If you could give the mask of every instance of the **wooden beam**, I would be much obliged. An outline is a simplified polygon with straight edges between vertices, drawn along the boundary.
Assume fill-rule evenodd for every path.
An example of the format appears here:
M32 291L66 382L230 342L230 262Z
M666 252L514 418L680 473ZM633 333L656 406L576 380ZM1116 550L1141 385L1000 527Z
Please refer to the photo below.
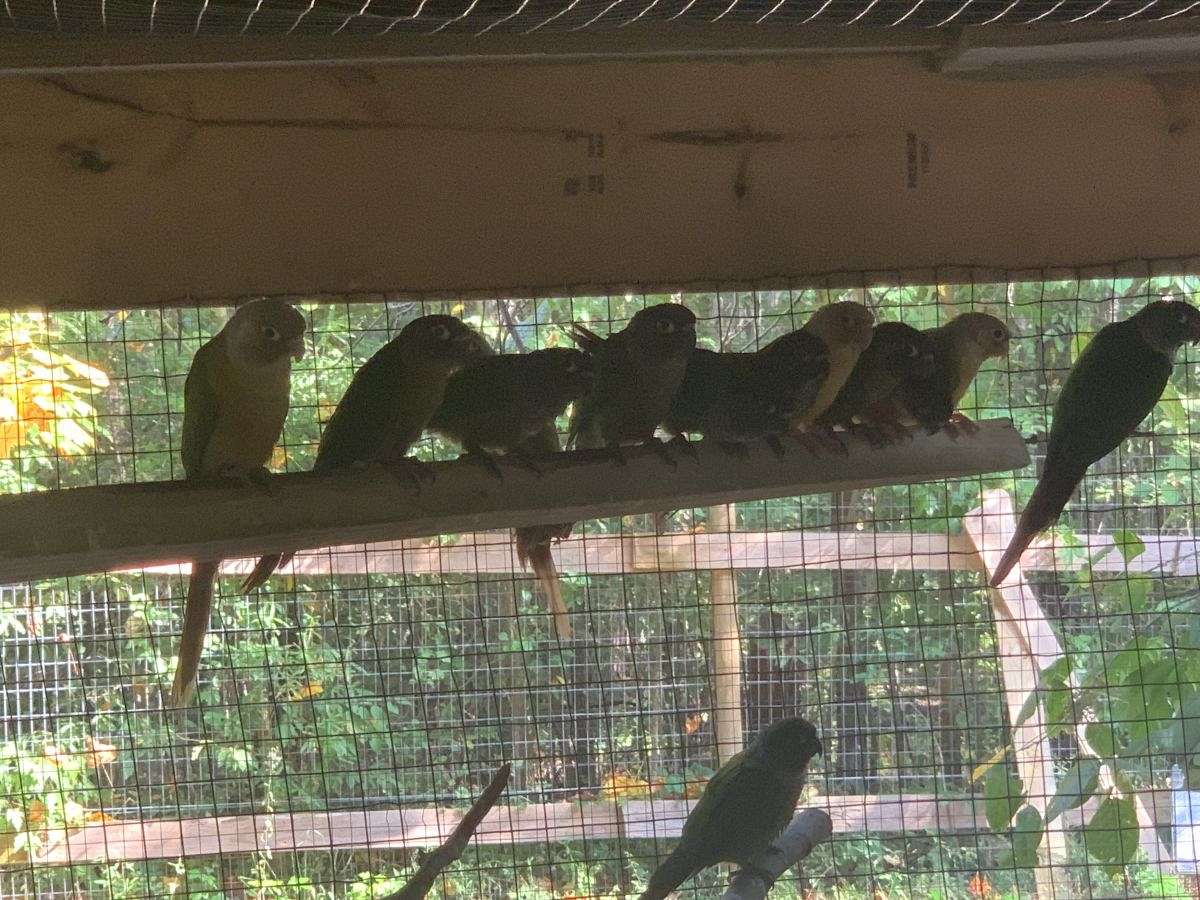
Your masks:
M711 633L709 642L712 684L714 695L714 723L718 764L723 765L744 748L743 667L742 644L738 613L738 599L735 573L731 567L711 569L710 613ZM734 516L732 504L711 507L709 514L709 527L718 536L730 540Z
M1037 687L1043 670L1062 657L1062 647L1037 598L1024 581L1019 563L1000 587L991 591L998 624L1002 623L1000 657L1004 668L1010 718L1014 720L1028 697ZM964 528L983 559L986 577L994 570L1016 531L1016 517L1011 497L1004 490L990 490L983 494L981 506L964 517ZM1029 801L1041 811L1057 790L1049 741L1045 738L1041 704L1032 716L1013 732L1013 743ZM1150 863L1167 871L1172 858L1158 837L1154 818L1140 794L1131 796L1139 826L1139 845ZM1087 736L1086 722L1077 722L1075 732L1080 754L1102 760L1099 779L1102 789L1115 791L1116 783L1112 766L1092 748ZM1070 674L1066 683L1074 690L1079 688L1077 676ZM1054 843L1056 831L1047 829L1047 839ZM1052 842L1051 857L1057 856Z
M685 572L722 569L742 570L777 569L916 571L985 571L983 562L965 534L852 531L819 531L717 532L707 531L654 534L577 534L553 547L557 570L565 574L616 575L646 572ZM424 575L468 574L529 577L513 555L511 532L505 531L457 533L444 541L435 538L343 545L300 552L280 573L305 576ZM1075 545L1086 549L1085 554L1047 539L1035 541L1020 561L1024 571L1077 571L1099 553L1092 565L1093 572L1118 574L1137 573L1193 577L1199 574L1200 540L1196 536L1140 534L1146 550L1127 564L1110 535L1075 535ZM190 573L190 563L178 562L129 569L151 575L182 576ZM253 567L256 558L225 559L220 569L225 575L246 575Z
M1192 267L1200 238L1200 85L1125 72L997 83L938 74L919 54L906 53L607 62L309 66L216 71L108 72L0 79L6 133L21 137L0 143L7 223L0 302L13 307L96 308L208 303L267 293L308 297L519 296L628 290L860 286L880 281L983 280L1097 262L1160 259L1174 272ZM1094 216L1095 197L1105 196L1108 215Z
M419 487L398 481L379 466L327 475L302 473L272 476L270 494L246 487L165 482L71 489L0 497L0 583L92 572L183 558L223 558L300 548L592 518L893 484L927 481L1023 468L1030 460L1023 440L1007 420L982 422L978 434L956 440L943 433L917 436L911 441L879 451L852 437L847 454L816 456L796 447L781 460L764 447L754 447L746 460L734 460L715 446L697 445L697 460L683 459L674 472L649 448L632 449L623 468L596 452L563 453L546 460L543 477L509 466L502 482L468 462L435 463L436 483Z
M460 823L465 810L440 808L403 809L230 816L177 820L112 821L47 834L33 860L34 865L78 864L249 853L362 849L383 850L439 846ZM621 802L581 801L494 807L476 831L472 842L478 845L536 844L619 838L668 840L678 836L694 801L651 799ZM832 818L834 831L840 834L973 831L987 830L981 805L969 798L949 799L926 795L817 797L801 808L823 810Z
M1012 726L1010 740L1026 800L1044 819L1048 803L1057 791L1052 750L1041 705L1020 725L1015 724L1026 701L1037 688L1041 671L1061 656L1061 649L1039 606L1024 601L1013 605L1000 591L991 591L997 646L1008 716ZM1065 891L1063 865L1069 858L1064 823L1060 818L1046 828L1039 849L1039 863L1034 872L1039 900L1049 900ZM975 549L985 570L997 561L990 556L994 551L994 543L985 532L984 516L994 516L994 491L985 495L982 507L969 512L963 521L964 530Z
M979 78L1004 79L1076 75L1101 69L1155 72L1200 69L1200 29L1193 20L1144 22L1132 28L1114 28L1112 24L1053 26L1041 28L962 29L957 47L941 56L937 68L943 73Z
M818 54L925 53L949 50L955 38L950 32L933 30L901 32L879 29L854 31L834 26L810 26L803 29L776 29L723 23L715 27L697 24L684 29L646 24L636 29L526 35L491 33L485 41L463 34L363 36L194 36L184 40L122 37L78 36L69 41L33 34L7 34L0 46L0 76L80 75L118 72L162 72L175 70L303 68L337 66L452 65L510 63L553 63L612 60L726 59Z

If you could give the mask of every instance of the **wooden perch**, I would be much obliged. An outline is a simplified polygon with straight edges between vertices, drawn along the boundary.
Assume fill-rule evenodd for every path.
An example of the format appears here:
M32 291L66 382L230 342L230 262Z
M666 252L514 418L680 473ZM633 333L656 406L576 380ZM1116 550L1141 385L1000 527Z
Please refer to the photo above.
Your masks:
M782 461L764 446L753 446L745 459L732 458L718 447L698 443L696 460L683 457L674 471L649 449L629 450L625 467L593 451L547 456L541 477L518 467L505 465L503 482L469 462L435 463L436 482L417 486L401 482L379 466L323 475L300 473L271 476L270 491L237 485L197 485L181 481L90 487L0 497L0 584L197 558L237 558L268 552L594 518L934 480L1018 469L1029 463L1026 445L1008 421L991 420L972 436L953 439L943 432L878 450L852 437L846 454L815 455L793 444Z
M447 840L435 850L427 855L421 863L417 872L401 889L385 896L387 900L418 900L427 896L439 875L449 866L461 857L475 831L506 788L511 772L511 763L505 763L497 772L479 798L472 806Z
M756 862L754 870L735 872L721 900L765 900L773 884L790 868L809 855L817 845L829 839L833 832L832 818L823 810L807 809L796 815L784 832ZM770 876L769 883L763 881L762 874Z

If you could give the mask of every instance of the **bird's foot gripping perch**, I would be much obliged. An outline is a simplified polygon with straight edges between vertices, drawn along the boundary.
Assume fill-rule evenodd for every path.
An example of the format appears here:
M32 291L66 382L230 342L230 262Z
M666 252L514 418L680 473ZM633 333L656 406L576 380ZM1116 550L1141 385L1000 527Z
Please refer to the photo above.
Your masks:
M404 456L391 461L387 464L387 468L394 479L403 486L419 486L423 483L433 483L436 479L434 472L428 463L413 457Z
M253 489L268 496L274 496L275 491L271 479L271 474L267 468L263 467L247 469L231 466L222 470L219 477L220 481L231 481L239 486L249 489Z
M948 435L953 439L957 439L963 436L971 436L979 431L979 425L965 415L960 412L954 412L943 428Z
M840 455L846 455L848 450L845 444L834 429L818 427L796 431L792 433L793 439L812 454L817 455L831 454Z
M528 471L539 477L545 476L545 470L535 460L532 455L524 451L518 450L508 452L504 455L504 459L519 467Z
M480 466L497 480L504 481L504 475L495 457L491 454L479 448L474 448L468 450L459 456L458 460Z

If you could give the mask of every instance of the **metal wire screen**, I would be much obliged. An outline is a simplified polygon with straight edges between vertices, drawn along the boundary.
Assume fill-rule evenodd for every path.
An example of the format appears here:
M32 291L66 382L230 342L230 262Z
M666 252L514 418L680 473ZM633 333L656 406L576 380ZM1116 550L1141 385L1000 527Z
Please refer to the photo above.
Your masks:
M684 27L708 24L795 27L813 25L870 28L924 28L958 26L1058 24L1167 20L1200 16L1195 0L629 0L365 0L361 3L324 0L217 2L213 0L101 0L97 4L75 0L5 0L0 30L72 34L166 36L264 35L353 36L459 34L474 35L613 30L633 26Z
M247 599L224 577L194 709L164 712L187 583L174 566L0 588L1 824L0 895L62 897L371 897L399 887L430 831L389 826L389 810L427 811L427 823L468 803L503 760L514 762L505 831L472 849L438 882L441 897L633 897L677 834L685 805L718 766L716 721L731 704L748 737L781 715L800 711L819 724L828 750L812 774L806 800L833 813L836 835L774 889L771 897L838 898L1081 896L1193 896L1170 807L1192 778L1189 717L1200 682L1196 615L1194 435L1189 416L1200 395L1190 353L1143 433L1095 468L1058 529L1065 549L1029 574L1077 682L1043 685L1044 721L1035 744L1011 725L1034 684L1014 682L1001 618L1021 618L983 588L983 572L964 532L963 519L998 488L1027 497L1035 471L677 512L658 536L648 515L586 523L567 545L563 579L576 637L558 641L530 577L513 566L508 534L469 534L323 552ZM193 352L224 323L227 309L0 314L0 487L11 492L183 477L178 455L183 383ZM859 299L883 317L927 328L971 308L1003 317L1015 335L1009 359L987 365L963 405L976 418L1012 417L1038 457L1050 403L1086 337L1165 292L1193 299L1198 278L1115 278L875 287L687 293L703 345L744 351L773 339L831 299ZM462 316L508 353L566 342L560 325L581 318L603 332L661 296L617 295L542 300L302 303L314 349L293 371L292 409L274 466L303 471L352 372L413 316L436 311ZM1055 784L1083 764L1085 743L1117 766L1117 787L1064 811L1031 856L1015 794L1044 811ZM121 823L158 827L159 851L113 842ZM1150 828L1103 818L1136 796ZM717 896L723 875L713 870L688 885L684 896ZM1116 865L1104 834L1135 842L1131 865ZM736 603L737 632L714 632L718 603ZM710 546L726 546L732 569L697 566ZM1179 863L1148 864L1145 848L1156 836ZM429 438L418 453L453 458L456 449ZM731 692L719 641L737 652ZM80 840L100 828L107 844ZM1031 782L1037 764L1051 781Z

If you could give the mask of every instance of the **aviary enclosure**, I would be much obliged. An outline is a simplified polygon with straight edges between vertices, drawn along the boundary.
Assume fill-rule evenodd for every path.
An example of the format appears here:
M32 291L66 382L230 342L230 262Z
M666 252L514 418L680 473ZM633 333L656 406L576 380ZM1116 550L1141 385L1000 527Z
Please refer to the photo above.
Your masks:
M0 562L0 896L70 897L397 897L507 762L505 789L431 893L449 898L635 898L715 772L773 721L803 714L824 742L800 801L831 829L769 889L771 898L1197 897L1200 671L1194 413L1200 405L1196 349L1182 349L1161 400L1133 435L1091 469L1055 527L1036 541L1001 588L986 587L1043 467L1050 413L1068 372L1098 330L1162 298L1198 302L1195 31L1187 2L907 3L463 4L36 4L10 1L0 16L0 95L6 205L0 292ZM357 369L415 318L439 312L464 320L499 354L568 346L572 322L607 336L654 303L681 303L697 316L697 346L728 352L757 350L838 300L865 304L877 319L932 329L969 310L997 316L1012 335L1006 356L986 361L958 407L981 427L875 447L856 437L845 453L798 441L733 457L706 440L672 467L647 450L626 461L565 456L539 475L505 463L500 481L429 432L413 448L437 479L413 485L376 469L308 477L322 432ZM195 354L246 300L283 297L305 316L308 353L292 366L289 415L271 460L274 488L178 485L186 376ZM169 708L191 558L223 558L197 695L188 707ZM513 548L511 527L568 518L579 524L554 550L570 627L563 633ZM255 555L303 547L260 591L239 591ZM678 896L722 897L729 865L687 880Z

